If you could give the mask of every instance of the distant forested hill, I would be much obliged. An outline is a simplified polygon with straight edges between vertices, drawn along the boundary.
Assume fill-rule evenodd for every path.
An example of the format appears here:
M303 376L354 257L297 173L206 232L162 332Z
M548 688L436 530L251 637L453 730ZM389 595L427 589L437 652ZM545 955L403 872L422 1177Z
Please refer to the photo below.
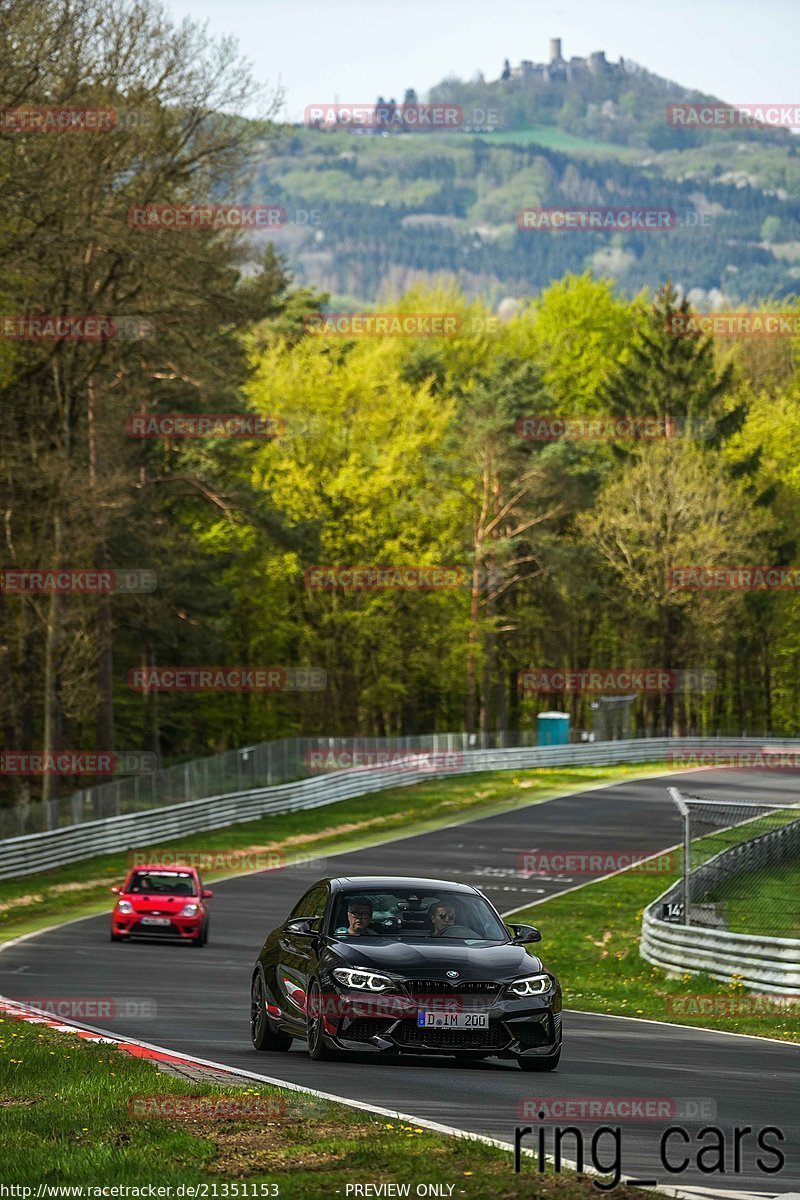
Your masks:
M531 295L567 272L612 276L628 294L670 278L701 306L723 298L737 303L800 292L800 138L776 129L682 131L667 124L667 104L707 99L629 64L605 72L549 82L535 75L490 82L448 80L432 89L429 99L496 114L491 132L414 133L309 129L301 126L280 126L266 134L257 157L249 200L282 204L287 209L288 226L270 236L300 280L354 303L370 302L441 274L452 276L466 293L497 299ZM678 211L680 225L663 232L521 231L516 218L524 206L666 206Z

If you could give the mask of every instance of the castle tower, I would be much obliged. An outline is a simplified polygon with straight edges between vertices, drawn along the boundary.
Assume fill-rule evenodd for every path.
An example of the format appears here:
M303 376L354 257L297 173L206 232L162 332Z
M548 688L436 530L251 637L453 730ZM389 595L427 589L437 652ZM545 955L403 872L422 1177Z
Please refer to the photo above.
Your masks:
M552 38L550 41L550 58L549 60L551 64L559 64L563 61L561 47L562 45L561 38Z

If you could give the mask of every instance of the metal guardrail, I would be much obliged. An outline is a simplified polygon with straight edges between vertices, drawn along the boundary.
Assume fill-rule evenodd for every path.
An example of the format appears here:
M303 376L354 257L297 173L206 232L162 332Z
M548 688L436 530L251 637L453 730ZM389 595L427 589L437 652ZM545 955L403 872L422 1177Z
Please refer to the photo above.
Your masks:
M0 879L23 876L100 855L141 846L153 846L165 838L173 839L256 819L267 814L299 811L399 786L408 786L425 780L484 771L524 769L549 766L631 764L666 760L668 753L688 748L729 753L744 750L757 751L765 745L764 739L654 738L545 747L525 747L460 752L451 769L438 771L407 769L338 771L275 786L241 790L115 816L0 841ZM772 749L790 749L796 742L770 740ZM423 739L414 739L415 749ZM448 748L440 745L439 754Z
M475 734L442 732L437 734L386 738L292 737L258 743L143 774L124 776L45 802L38 801L0 809L0 839L37 833L207 797L211 798L299 780L316 774L309 761L314 754L337 754L358 748L360 753L422 751L436 754L468 751L476 745ZM537 745L535 730L505 734L503 745L518 747Z
M735 974L746 988L756 991L800 996L800 939L740 933L697 925L674 924L660 920L661 904L680 901L685 893L683 880L674 884L644 910L639 954L648 962L672 972L707 973L717 980L729 982ZM757 869L761 865L780 863L796 855L800 844L800 820L740 843L720 853L692 874L690 899L693 906L723 878Z
M654 965L676 973L691 973L706 972L715 979L728 983L735 974L745 987L755 991L800 996L800 939L779 938L740 934L697 926L684 926L665 923L655 918L653 904L644 912L640 948L641 956Z
M480 741L482 735L452 732L384 738L293 737L257 743L142 774L123 776L45 802L38 800L0 807L0 839L27 835L198 799L211 798L291 782L316 775L309 759L320 752L326 755L357 750L362 753L393 752L467 753L508 748L534 748L539 744L536 729L489 734L489 741ZM714 739L686 738L682 744L695 746L702 741L716 748L751 740L740 736L717 735ZM600 742L627 740L628 735L618 731L614 734L610 731ZM574 745L587 746L573 730ZM661 736L644 735L645 741L662 741ZM752 744L758 747L762 739L752 739Z
M270 813L283 813L312 808L394 787L409 786L431 779L482 771L589 763L604 764L626 761L648 761L666 754L666 738L641 742L475 751L454 755L451 769L432 771L413 766L385 770L359 769L332 772L289 783L200 799L0 841L0 879L26 875L98 855L138 846L154 846L159 839L174 838L254 820Z

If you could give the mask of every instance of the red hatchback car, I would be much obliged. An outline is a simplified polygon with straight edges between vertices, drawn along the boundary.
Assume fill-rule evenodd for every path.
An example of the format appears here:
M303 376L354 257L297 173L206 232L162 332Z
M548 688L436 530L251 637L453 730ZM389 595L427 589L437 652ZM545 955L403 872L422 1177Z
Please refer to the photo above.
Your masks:
M208 940L209 912L205 901L212 896L212 890L203 887L198 871L193 866L168 866L138 866L130 872L123 886L110 888L119 897L112 912L110 938L116 943L134 937L167 938L184 941L196 946L204 946Z

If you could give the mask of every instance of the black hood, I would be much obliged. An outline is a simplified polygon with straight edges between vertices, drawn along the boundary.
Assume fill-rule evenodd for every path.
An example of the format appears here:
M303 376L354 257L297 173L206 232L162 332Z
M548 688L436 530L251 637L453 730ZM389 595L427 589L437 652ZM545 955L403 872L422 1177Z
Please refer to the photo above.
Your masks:
M447 979L447 970L458 970L460 978L465 981L502 980L539 972L543 969L540 959L527 953L524 946L508 944L484 943L467 945L435 938L417 942L392 939L366 937L345 941L331 938L330 950L352 966L386 971L410 977Z

